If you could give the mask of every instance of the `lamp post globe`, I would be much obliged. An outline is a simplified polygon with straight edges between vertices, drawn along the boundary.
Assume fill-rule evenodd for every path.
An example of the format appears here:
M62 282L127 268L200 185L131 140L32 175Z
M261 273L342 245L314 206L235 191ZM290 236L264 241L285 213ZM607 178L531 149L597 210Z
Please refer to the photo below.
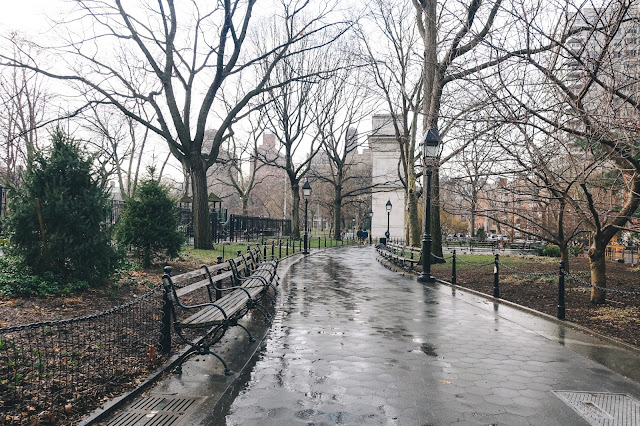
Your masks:
M418 276L417 281L425 283L430 283L435 282L435 278L431 274L431 245L432 241L430 225L431 226L430 216L431 214L431 182L433 170L433 162L437 159L440 142L440 136L436 128L430 128L425 134L423 138L423 163L425 168L424 179L425 179L424 188L426 194L424 220L424 233L422 241L422 273Z
M311 195L312 190L307 178L302 188L303 196L305 200L305 208L304 231L304 247L303 254L309 254L308 243L308 228L307 224L308 210L308 201Z

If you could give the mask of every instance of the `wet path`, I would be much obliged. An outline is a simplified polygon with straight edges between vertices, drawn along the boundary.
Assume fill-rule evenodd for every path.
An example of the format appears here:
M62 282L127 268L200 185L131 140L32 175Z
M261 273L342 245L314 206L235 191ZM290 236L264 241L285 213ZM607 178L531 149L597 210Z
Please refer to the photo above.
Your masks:
M436 424L580 425L588 423L551 391L619 392L640 400L640 386L569 349L491 311L478 306L439 288L430 288L387 270L377 263L372 247L351 247L315 253L292 266L283 290L283 304L276 317L266 345L254 367L249 381L226 413L226 423L230 425L265 424L384 424L417 425Z

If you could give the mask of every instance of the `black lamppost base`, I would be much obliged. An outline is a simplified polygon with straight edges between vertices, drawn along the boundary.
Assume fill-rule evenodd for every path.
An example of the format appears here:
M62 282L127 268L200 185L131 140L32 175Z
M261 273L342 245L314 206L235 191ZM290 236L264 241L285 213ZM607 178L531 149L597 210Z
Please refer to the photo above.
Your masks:
M417 281L419 282L428 283L435 283L436 279L435 277L428 275L427 275L422 274L417 277Z

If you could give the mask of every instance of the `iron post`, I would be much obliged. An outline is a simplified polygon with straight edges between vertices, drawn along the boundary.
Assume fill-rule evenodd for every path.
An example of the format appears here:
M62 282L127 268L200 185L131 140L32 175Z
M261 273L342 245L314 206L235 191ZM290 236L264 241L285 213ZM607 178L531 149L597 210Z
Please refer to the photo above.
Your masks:
M559 276L558 296L557 317L558 319L563 320L565 319L565 280L564 261L560 261Z

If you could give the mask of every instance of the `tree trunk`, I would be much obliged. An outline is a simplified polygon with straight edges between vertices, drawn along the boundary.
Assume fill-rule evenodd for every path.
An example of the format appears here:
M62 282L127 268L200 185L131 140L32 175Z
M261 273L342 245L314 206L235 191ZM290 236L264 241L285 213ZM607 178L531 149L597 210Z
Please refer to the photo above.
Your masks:
M407 212L409 236L408 240L411 246L418 247L421 245L421 225L419 220L418 207L418 202L415 189L416 178L414 173L410 173L408 182L407 201Z
M194 249L204 249L209 250L213 249L210 225L210 218L208 202L206 170L201 160L195 159L194 164L190 164L190 173L192 185L193 199L193 222L194 244Z
M596 237L588 251L591 275L591 285L606 289L606 274L605 249L598 244L598 238ZM606 298L606 291L592 287L590 301L595 304L601 304L605 302Z
M147 245L144 249L143 252L143 267L146 268L150 268L151 266L151 247Z
M299 212L300 204L300 197L299 184L296 180L290 181L292 196L292 208L291 212L292 228L292 239L299 239L301 234L300 231L300 210Z
M244 194L241 196L242 208L242 212L243 216L248 216L248 196Z
M570 260L568 246L568 242L564 242L560 244L559 243L559 247L561 252L561 258L564 262L564 271L569 272L570 270Z
M435 257L432 259L434 263L446 263L443 259L442 240L442 236L440 220L439 185L439 169L435 167L432 179L431 192L431 201L432 205L431 212L431 234L432 240L431 247L431 251Z
M341 236L341 202L342 204L341 188L336 187L334 197L333 207L334 211L333 222L333 237L335 240L339 240Z

